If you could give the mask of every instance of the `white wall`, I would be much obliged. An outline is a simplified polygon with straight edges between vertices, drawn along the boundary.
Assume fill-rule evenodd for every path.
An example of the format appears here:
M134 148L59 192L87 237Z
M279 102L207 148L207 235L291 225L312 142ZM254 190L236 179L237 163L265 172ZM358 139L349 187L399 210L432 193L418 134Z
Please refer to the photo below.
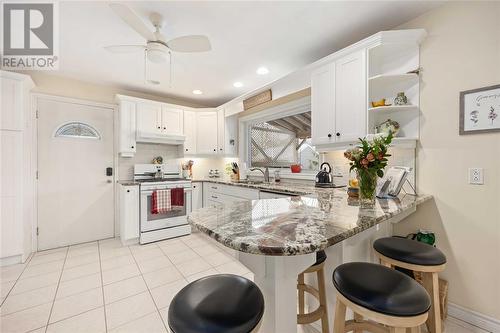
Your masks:
M421 192L434 195L434 200L423 205L407 221L396 226L396 233L405 234L421 228L433 230L437 237L437 245L447 255L448 265L442 276L449 281L449 301L500 320L500 132L494 133L459 136L459 92L500 83L500 2L450 2L397 28L425 28L429 34L421 48L422 83L420 104L422 111L420 142L417 152L417 183ZM467 184L467 173L469 167L483 167L485 174L485 184L481 186Z

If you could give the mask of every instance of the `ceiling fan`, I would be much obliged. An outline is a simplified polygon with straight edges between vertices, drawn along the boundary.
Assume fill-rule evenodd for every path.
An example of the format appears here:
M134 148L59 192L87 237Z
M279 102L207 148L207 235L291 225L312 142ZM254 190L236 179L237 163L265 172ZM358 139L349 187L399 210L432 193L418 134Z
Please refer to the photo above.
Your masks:
M146 59L154 63L162 63L167 61L167 59L171 59L171 52L181 52L190 53L211 51L211 46L209 39L203 35L192 35L182 36L169 40L160 32L164 22L162 16L158 13L151 13L149 17L150 21L155 28L154 32L150 30L137 14L124 4L116 3L110 3L109 6L120 18L146 40L144 45L114 45L103 47L108 51L114 53L123 53L144 52ZM159 84L159 81L145 80L150 83ZM145 60L145 77L146 79L147 63Z

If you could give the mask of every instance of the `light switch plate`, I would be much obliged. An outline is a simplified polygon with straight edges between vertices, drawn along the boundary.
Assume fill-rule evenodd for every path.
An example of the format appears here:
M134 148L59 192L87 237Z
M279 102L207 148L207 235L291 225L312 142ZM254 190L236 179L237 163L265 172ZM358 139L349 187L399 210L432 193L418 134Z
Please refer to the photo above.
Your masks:
M484 183L484 175L483 168L469 168L468 176L469 180L469 184L479 185L483 185Z

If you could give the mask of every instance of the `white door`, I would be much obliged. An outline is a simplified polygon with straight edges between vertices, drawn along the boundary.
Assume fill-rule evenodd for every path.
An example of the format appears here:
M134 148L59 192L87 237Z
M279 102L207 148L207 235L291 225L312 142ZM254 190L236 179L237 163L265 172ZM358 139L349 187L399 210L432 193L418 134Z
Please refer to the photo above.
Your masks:
M336 81L335 88L336 86L336 103L335 122L336 126L337 142L353 141L357 141L357 139L366 135L366 114L367 110L366 91L366 78L365 49L343 57L336 62L336 69L335 73Z
M39 173L38 190L38 250L47 249L112 237L114 236L114 203L113 176L106 176L106 169L113 166L113 109L39 98L38 103L38 169Z
M197 154L217 154L217 142L218 138L217 131L218 120L217 116L217 112L196 112L197 122Z
M335 63L330 63L314 71L311 76L311 106L312 128L312 144L326 144L335 142Z
M162 133L170 135L183 135L183 110L170 107L166 106L162 106Z

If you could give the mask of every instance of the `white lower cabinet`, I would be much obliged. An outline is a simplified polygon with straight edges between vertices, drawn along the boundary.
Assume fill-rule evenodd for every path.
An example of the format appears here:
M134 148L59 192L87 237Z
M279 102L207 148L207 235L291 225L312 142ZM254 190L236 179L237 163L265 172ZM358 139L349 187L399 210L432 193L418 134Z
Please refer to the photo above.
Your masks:
M203 187L201 182L193 182L192 185L192 209L193 211L199 209L203 207Z
M139 211L139 185L119 185L119 202L120 236L122 244L126 245L128 244L137 243L139 236L139 222L140 218Z
M205 182L203 184L203 199L204 207L217 206L226 203L249 200L259 200L259 190L241 187L230 185L219 184L215 183Z
M283 198L287 198L292 196L294 195L291 195L273 192L264 191L260 191L259 196L260 199L272 199Z

